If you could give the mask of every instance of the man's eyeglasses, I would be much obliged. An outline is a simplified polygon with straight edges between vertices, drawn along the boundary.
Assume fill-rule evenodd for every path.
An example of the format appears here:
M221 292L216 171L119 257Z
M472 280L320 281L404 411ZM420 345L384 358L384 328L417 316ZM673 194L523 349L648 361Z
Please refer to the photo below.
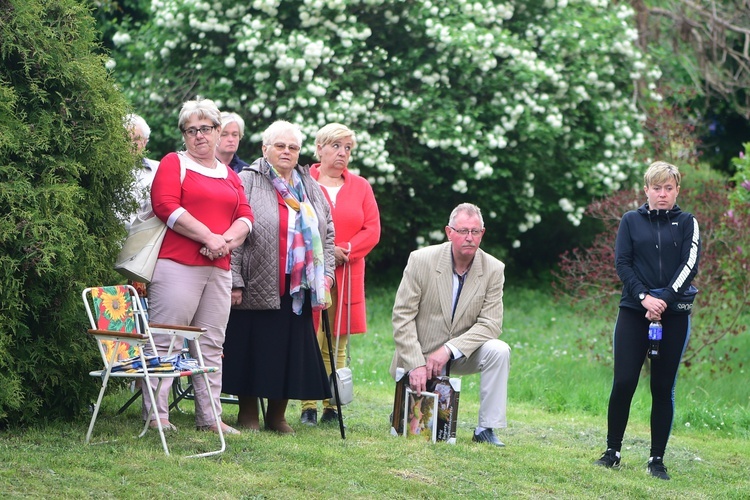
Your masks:
M481 236L484 230L482 229L468 229L464 228L460 229L457 229L451 226L449 226L452 230L462 236L466 236L470 234L474 237Z
M272 145L276 151L281 152L288 148L290 152L294 153L298 153L301 149L300 146L292 144L286 145L288 144L280 143L274 143Z
M202 135L206 135L215 129L215 126L203 126L199 128L190 127L183 132L190 137L195 137L199 131Z

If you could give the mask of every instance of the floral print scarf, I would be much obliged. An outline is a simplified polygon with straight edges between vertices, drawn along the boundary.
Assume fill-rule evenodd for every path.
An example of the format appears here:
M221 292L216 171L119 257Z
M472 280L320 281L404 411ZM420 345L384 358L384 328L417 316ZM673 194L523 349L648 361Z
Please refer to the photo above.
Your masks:
M309 201L299 174L295 168L292 172L291 184L287 184L270 163L269 173L273 186L291 208L295 210L295 224L292 241L289 252L286 272L291 275L290 294L293 300L292 304L294 313L300 316L305 297L305 290L310 290L313 310L323 310L331 305L330 291L326 287L323 244L318 227L318 218L313 206Z

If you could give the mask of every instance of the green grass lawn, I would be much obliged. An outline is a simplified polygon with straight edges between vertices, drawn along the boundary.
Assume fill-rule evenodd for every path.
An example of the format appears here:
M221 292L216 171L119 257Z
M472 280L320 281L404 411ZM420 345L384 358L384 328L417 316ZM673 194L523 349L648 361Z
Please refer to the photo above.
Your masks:
M180 430L168 437L173 456L165 457L155 432L137 440L141 413L137 404L118 417L113 415L130 394L126 389L108 396L94 432L94 445L83 444L88 419L51 423L29 429L11 429L0 434L0 491L4 497L43 498L125 498L148 497L179 498L485 498L504 497L539 498L588 498L609 497L638 498L750 498L750 393L745 372L739 369L716 378L703 368L680 371L674 431L664 459L673 480L666 482L650 478L645 471L649 447L648 423L650 403L646 382L641 384L635 397L624 445L622 470L605 470L591 465L605 448L607 399L611 380L611 364L596 361L578 347L578 340L614 321L615 306L604 306L606 319L588 319L566 304L552 302L544 292L507 290L504 339L513 349L509 387L508 428L497 433L507 446L503 450L470 442L478 411L478 375L463 377L457 445L429 444L389 436L389 420L394 386L387 372L393 350L390 327L391 289L368 289L370 332L352 340L352 362L355 378L355 402L344 408L348 439L341 441L337 426L302 427L299 423L299 402L291 402L286 416L297 431L294 437L263 433L227 437L228 451L215 459L184 459L184 455L212 448L214 436L194 431L191 402L180 404L184 411L171 417ZM234 423L236 405L224 405L225 421Z

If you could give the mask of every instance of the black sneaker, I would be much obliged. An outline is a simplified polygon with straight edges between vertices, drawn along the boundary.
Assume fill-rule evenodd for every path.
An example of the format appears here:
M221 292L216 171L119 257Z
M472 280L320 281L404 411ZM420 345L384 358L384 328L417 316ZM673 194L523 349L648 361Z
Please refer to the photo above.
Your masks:
M491 428L487 428L478 434L474 433L472 438L472 442L483 443L489 444L498 447L503 447L506 445L500 441Z
M600 466L608 468L615 468L619 467L620 463L620 452L617 451L609 447L602 455L594 464Z
M651 457L647 465L647 469L650 475L657 478L664 480L671 480L667 473L667 469L663 462L662 457Z
M331 408L325 408L322 415L321 419L321 423L325 423L338 422L338 412Z
M317 409L308 409L302 411L300 419L301 423L309 426L313 426L317 425Z

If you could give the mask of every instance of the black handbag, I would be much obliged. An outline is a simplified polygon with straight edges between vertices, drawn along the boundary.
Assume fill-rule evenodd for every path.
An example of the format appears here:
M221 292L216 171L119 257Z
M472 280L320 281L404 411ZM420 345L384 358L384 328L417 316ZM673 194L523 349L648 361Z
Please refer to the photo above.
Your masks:
M679 295L676 301L669 305L669 310L681 313L690 313L693 307L693 303L698 292L698 290L692 283L683 293ZM660 298L666 288L650 289L649 294L657 298Z

